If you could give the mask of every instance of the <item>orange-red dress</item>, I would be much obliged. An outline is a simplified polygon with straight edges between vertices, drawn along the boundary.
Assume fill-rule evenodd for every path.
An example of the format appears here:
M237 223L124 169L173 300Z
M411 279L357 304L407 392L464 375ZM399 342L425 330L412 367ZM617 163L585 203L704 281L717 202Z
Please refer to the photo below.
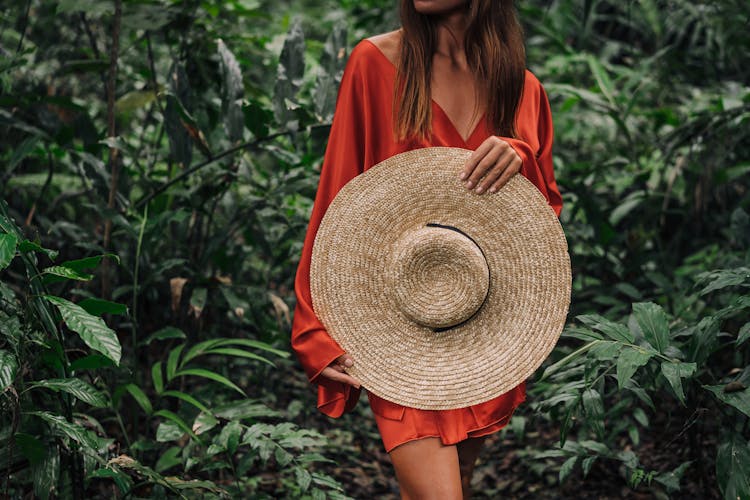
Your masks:
M362 40L353 50L347 63L339 90L336 109L321 172L319 184L295 281L297 300L290 342L310 381L318 385L317 407L330 417L338 417L352 409L359 399L361 390L317 375L345 351L329 335L313 311L310 291L309 274L313 242L323 215L339 190L350 180L372 166L396 154L423 147L438 146L460 147L474 150L492 133L482 119L467 140L463 139L440 106L432 100L433 132L429 140L394 141L391 111L396 69L387 57L370 40ZM525 399L525 381L512 390L484 403L454 410L421 410L402 406L376 396L368 391L368 396L386 451L409 440L438 435L444 444L453 444L467 438L492 433L506 425L516 407ZM558 215L563 205L553 174L551 150L553 136L552 121L547 97L539 81L527 70L524 90L517 116L517 138L503 138L513 147L523 161L521 173L539 188Z

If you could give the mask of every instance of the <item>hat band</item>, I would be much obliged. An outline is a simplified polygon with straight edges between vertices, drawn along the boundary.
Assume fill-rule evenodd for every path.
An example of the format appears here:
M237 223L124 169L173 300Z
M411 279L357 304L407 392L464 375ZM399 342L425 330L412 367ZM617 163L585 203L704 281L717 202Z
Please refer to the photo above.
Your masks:
M392 244L387 269L386 284L397 309L411 321L439 332L447 330L468 321L480 310L488 295L490 280L489 266L481 249L474 239L458 228L437 223L429 223L405 232Z

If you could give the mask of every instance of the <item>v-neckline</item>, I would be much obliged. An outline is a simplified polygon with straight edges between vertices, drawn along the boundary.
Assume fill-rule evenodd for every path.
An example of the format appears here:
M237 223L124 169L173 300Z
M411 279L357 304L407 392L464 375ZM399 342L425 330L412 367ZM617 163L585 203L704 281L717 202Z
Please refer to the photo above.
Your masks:
M466 145L467 145L471 142L475 135L479 130L486 117L486 113L483 113L466 138L463 137L454 122L440 104L432 97L430 98L433 108L437 109L443 116L450 126L454 134ZM363 39L370 44L394 72L395 73L397 69L395 65L385 54L380 48L367 38Z

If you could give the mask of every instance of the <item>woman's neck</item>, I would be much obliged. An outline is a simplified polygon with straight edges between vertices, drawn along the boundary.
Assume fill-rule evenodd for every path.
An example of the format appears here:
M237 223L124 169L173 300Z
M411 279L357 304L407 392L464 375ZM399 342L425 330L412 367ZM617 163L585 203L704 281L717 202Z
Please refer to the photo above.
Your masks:
M436 40L435 55L449 59L451 64L462 65L466 63L464 40L467 27L467 17L464 10L459 10L454 12L444 15L436 25Z

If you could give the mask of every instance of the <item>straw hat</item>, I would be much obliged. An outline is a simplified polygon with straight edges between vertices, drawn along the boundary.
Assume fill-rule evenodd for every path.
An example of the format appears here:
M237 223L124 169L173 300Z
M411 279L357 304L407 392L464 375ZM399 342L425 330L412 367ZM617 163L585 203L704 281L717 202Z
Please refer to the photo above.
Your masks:
M472 151L456 148L433 147L401 153L379 163L345 185L332 202L321 223L313 247L310 277L314 311L329 333L356 362L346 371L359 379L368 391L400 405L423 409L453 409L481 403L509 391L532 374L551 352L564 326L570 300L571 272L565 237L557 217L537 188L521 175L515 175L498 193L477 195L465 188L457 175Z

